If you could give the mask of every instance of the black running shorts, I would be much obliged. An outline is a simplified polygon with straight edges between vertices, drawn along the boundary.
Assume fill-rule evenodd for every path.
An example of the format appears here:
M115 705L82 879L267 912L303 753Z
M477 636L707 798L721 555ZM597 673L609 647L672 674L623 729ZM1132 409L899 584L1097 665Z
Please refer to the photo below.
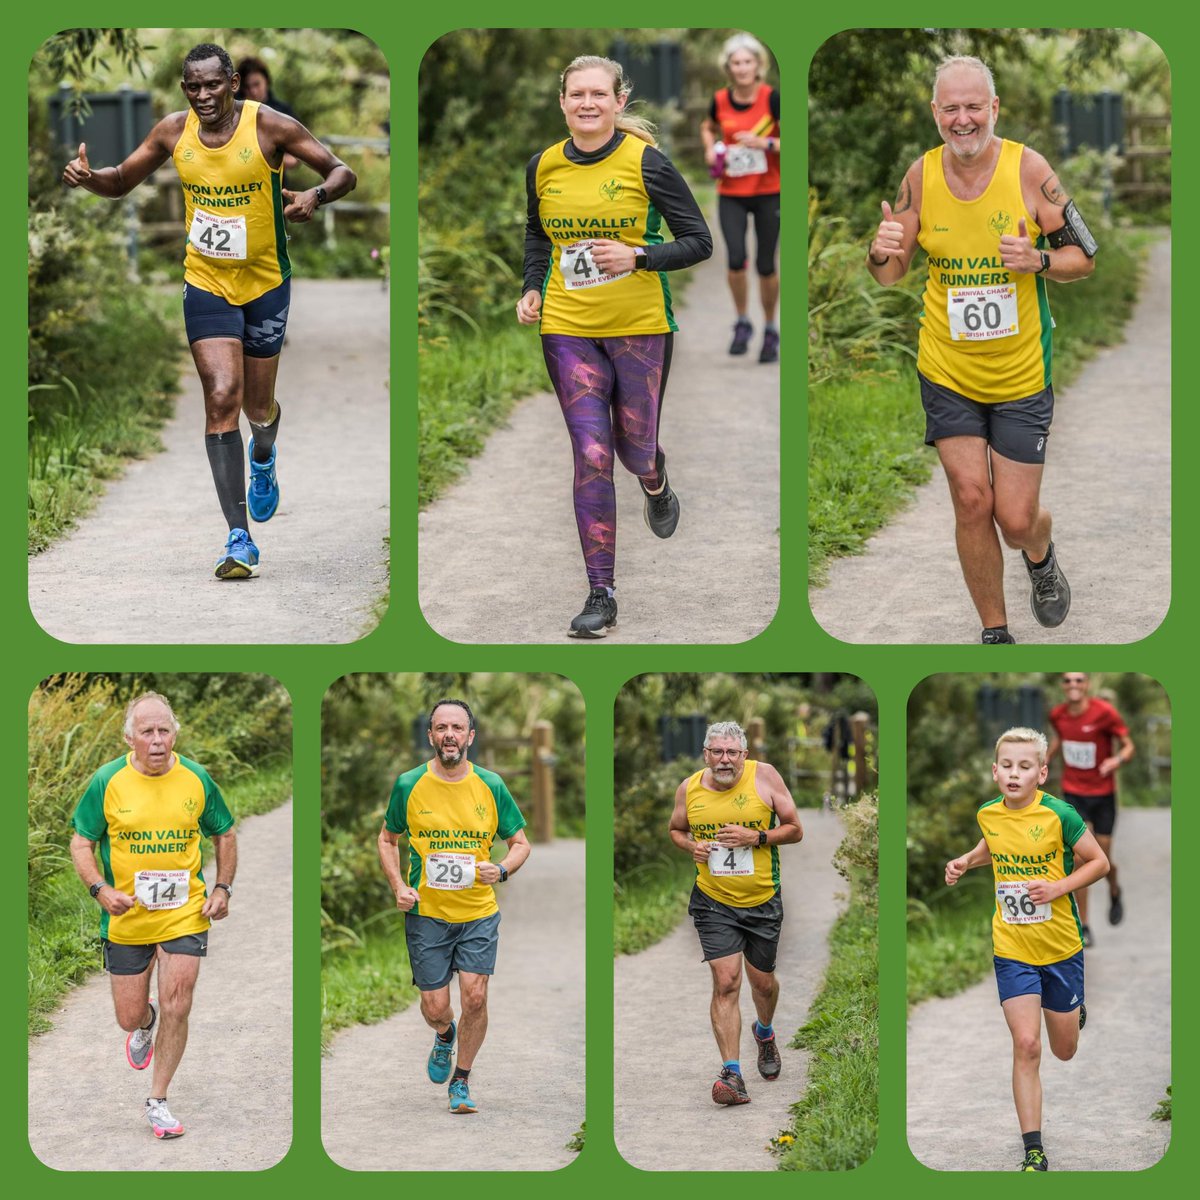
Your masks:
M927 417L925 443L933 446L939 439L956 436L973 436L983 438L994 451L1003 457L1021 463L1044 464L1054 404L1053 392L1051 386L1032 396L1007 402L985 403L972 400L928 379L918 371L922 403Z
M1095 833L1104 836L1111 836L1114 831L1117 807L1115 792L1102 796L1085 796L1064 791L1061 797L1074 808L1085 821L1093 827Z
M189 345L201 340L216 338L235 338L242 342L244 355L259 358L273 358L282 351L290 306L290 278L242 307L231 304L222 297L185 282L183 293L184 319Z
M202 957L206 957L207 951L208 931L197 934L186 935L160 943L133 945L117 943L104 939L102 943L104 967L110 975L135 976L144 973L154 961L156 951L160 946L165 953Z
M701 944L703 962L742 953L749 964L763 972L774 972L783 913L782 901L779 892L764 904L743 908L729 906L713 899L694 886L691 894L688 910L695 924Z

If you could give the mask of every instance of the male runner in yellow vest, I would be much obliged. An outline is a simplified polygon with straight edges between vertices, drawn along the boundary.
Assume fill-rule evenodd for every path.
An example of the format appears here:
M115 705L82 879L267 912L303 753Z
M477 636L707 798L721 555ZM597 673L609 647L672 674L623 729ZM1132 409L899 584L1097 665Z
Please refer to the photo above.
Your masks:
M156 1139L179 1137L185 1129L167 1108L168 1089L186 1047L189 1015L201 958L206 956L209 924L227 916L237 862L235 824L217 787L202 766L173 753L179 726L166 698L150 691L132 700L126 710L124 734L132 751L97 770L74 813L70 851L77 874L102 909L101 932L105 968L109 973L118 1024L127 1031L126 1058L136 1071L154 1064L152 1086L144 1109ZM210 889L201 870L201 835L211 837L216 855L215 881ZM158 998L150 998L150 979L156 960L158 964Z
M688 906L712 975L711 1023L723 1064L711 1090L713 1101L724 1106L750 1103L740 1065L741 1016L739 998L744 964L757 1016L753 1030L759 1072L766 1081L777 1079L782 1066L772 1022L780 991L775 969L783 911L780 889L778 845L799 842L803 834L796 807L778 771L767 763L748 760L746 734L735 721L710 724L704 742L705 768L680 783L668 831L673 842L696 862L696 879Z
M92 170L84 143L64 171L63 182L108 198L121 198L172 158L184 190L186 238L183 302L187 336L205 395L207 451L219 501L230 532L214 571L218 579L241 579L257 574L259 552L248 531L247 512L257 523L271 519L279 504L275 444L281 411L273 393L290 304L290 275L285 221L308 222L318 208L355 188L356 175L293 118L252 101L234 99L240 82L227 51L213 44L200 44L185 56L181 86L190 110L170 114L157 123L140 146L119 166ZM285 153L310 166L324 182L299 194L282 188ZM250 486L247 494L239 417L243 410L250 424Z
M1066 619L1072 594L1055 557L1050 515L1038 500L1053 409L1050 315L1046 279L1065 284L1092 274L1096 242L1046 160L1031 148L994 136L999 104L990 70L976 57L944 59L935 78L932 112L945 145L929 151L908 168L894 207L883 201L883 216L868 254L867 269L882 286L895 285L907 272L919 244L926 252L929 266L920 331L917 368L927 420L926 443L937 447L955 507L957 547L965 581L982 623L984 644L1012 643L1003 591L1003 557L996 526L1010 548L1021 550L1031 581L1031 609L1039 624L1054 628Z
M469 1092L469 1073L486 1034L488 981L495 969L501 916L494 891L523 865L532 849L523 830L526 822L501 777L470 762L466 754L475 737L475 720L466 701L450 698L437 701L429 714L428 737L436 756L397 778L378 840L379 859L399 909L405 913L405 936L415 985L420 991L420 1012L436 1036L427 1063L428 1078L439 1085L448 1081L449 1112L473 1115L478 1109ZM450 997L450 980L458 972L461 1019L456 1023ZM507 841L508 852L498 864L490 861L494 839ZM402 869L398 845L402 834L409 840L407 870ZM451 1058L457 1038L458 1060L451 1075Z

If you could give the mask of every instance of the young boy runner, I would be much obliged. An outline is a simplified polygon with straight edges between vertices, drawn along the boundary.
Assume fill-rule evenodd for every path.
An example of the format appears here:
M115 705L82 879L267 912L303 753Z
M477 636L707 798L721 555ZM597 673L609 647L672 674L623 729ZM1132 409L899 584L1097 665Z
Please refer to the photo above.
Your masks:
M969 853L946 863L945 880L952 887L967 870L992 862L996 899L993 921L994 964L1000 1000L1013 1043L1013 1096L1026 1152L1019 1171L1047 1171L1049 1166L1041 1140L1042 1092L1039 1071L1043 1014L1052 1054L1063 1061L1073 1058L1086 1017L1081 927L1073 893L1101 879L1109 869L1107 858L1073 806L1040 790L1047 776L1047 740L1043 734L1030 728L1012 728L998 738L992 772L1003 794L980 807L977 818L983 837Z

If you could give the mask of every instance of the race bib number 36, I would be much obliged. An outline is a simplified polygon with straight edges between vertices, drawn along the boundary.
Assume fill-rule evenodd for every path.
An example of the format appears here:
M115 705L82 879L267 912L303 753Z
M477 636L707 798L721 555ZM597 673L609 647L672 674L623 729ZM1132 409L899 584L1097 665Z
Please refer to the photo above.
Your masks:
M1017 289L1015 283L994 286L973 288L949 288L947 300L950 335L954 341L984 341L1013 336L1019 332L1017 305Z
M591 253L594 243L590 241L582 241L563 246L560 255L560 269L565 286L570 290L574 290L606 284L631 273L627 271L616 274L606 274L596 264Z
M1063 759L1067 766L1082 770L1090 770L1096 768L1096 744L1092 742L1078 742L1064 740L1062 744Z
M1035 904L1028 895L1027 884L1023 881L1005 881L996 883L996 891L1002 917L1005 923L1020 925L1046 922L1051 919L1051 903Z
M710 873L715 876L748 876L754 874L753 855L753 847L732 847L716 846L709 852L708 863Z
M732 144L727 147L724 173L726 177L733 178L767 173L768 167L766 152L761 149L746 147L739 144Z
M187 902L189 894L190 871L184 870L168 870L164 871L144 870L136 873L134 880L135 897L142 907L149 910L173 909L181 907Z
M245 216L227 217L217 216L196 208L188 235L190 244L200 253L208 258L245 261L247 257L247 235L246 220Z
M460 890L471 888L475 881L476 858L473 854L465 853L435 852L428 855L425 860L426 883L435 890Z

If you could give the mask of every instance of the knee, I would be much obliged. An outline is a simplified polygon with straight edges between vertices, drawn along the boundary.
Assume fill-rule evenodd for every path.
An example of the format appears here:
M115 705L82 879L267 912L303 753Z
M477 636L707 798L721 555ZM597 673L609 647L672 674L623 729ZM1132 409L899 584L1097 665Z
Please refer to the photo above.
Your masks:
M617 442L616 450L623 467L630 473L643 479L650 478L657 480L657 467L654 449L633 444L623 438Z
M994 517L994 495L991 488L972 480L952 480L949 485L956 517L960 523L969 524L991 522Z
M773 996L776 990L776 982L774 976L772 975L765 979L753 980L750 981L753 996L760 998L767 999Z
M420 998L420 1005L421 1011L426 1020L439 1025L450 1019L450 1011L448 995L422 992Z
M1012 548L1020 548L1028 542L1034 530L1037 514L1036 509L1026 509L1014 510L1001 508L996 511L995 518L1005 542Z
M1056 1058L1062 1061L1070 1061L1075 1055L1077 1051L1078 1039L1076 1038L1065 1044L1055 1044L1052 1040L1051 1045L1052 1052Z
M239 416L242 406L242 389L240 384L232 381L219 381L209 385L205 393L206 411L210 418L221 419Z
M480 983L461 987L460 992L460 999L462 1010L464 1016L478 1016L486 1011L487 1001L487 990L486 979Z
M741 976L739 972L732 974L726 974L714 975L713 984L714 996L724 1000L736 999L741 989Z
M1015 1059L1020 1064L1035 1066L1040 1062L1041 1052L1041 1041L1040 1034L1019 1034L1014 1036L1013 1042Z
M126 1032L131 1032L145 1024L147 1017L145 1008L139 1012L132 1010L117 1010L116 1017L120 1028Z
M167 1020L184 1020L189 1016L192 1005L193 993L191 987L166 990L159 999L159 1004L162 1016Z

